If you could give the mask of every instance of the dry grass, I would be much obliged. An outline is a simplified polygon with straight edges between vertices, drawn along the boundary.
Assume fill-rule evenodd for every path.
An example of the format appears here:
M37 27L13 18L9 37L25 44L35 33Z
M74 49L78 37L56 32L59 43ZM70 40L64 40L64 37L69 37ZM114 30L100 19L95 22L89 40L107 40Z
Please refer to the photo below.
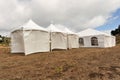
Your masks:
M0 47L0 80L120 80L120 45L117 46L112 48L104 48L106 49L98 48L84 48L74 49L66 51L55 51L48 53L39 53L26 56L23 55L25 54L10 54L10 49L6 47Z

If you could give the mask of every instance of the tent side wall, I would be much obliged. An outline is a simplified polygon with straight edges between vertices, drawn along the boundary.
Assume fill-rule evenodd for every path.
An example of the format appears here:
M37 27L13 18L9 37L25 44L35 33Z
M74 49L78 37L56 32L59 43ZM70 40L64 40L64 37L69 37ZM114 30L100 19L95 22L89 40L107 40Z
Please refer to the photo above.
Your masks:
M49 37L50 37L48 32L43 31L39 30L25 30L24 32L24 36L25 50L25 55L32 54L30 53L42 52L46 52L50 51Z
M51 49L67 49L67 34L62 33L58 32L51 32Z
M114 36L105 36L104 39L105 47L112 47L116 45L116 40Z
M97 36L87 36L81 37L79 38L83 38L84 42L84 46L79 46L82 47L104 47L104 37L99 35ZM92 46L91 43L91 39L92 37L96 37L98 40L98 46Z
M104 46L107 47L112 47L112 45L111 42L112 44L111 39L112 41L111 37L107 36L104 36Z
M98 39L98 46L96 47L100 47L103 48L104 46L104 36L102 35L98 35L96 36Z
M79 47L90 47L91 45L91 39L90 41L89 37L81 37L79 38L83 38L84 45L82 46Z
M67 38L68 36L68 47L69 49L74 48L79 48L79 36L72 34L68 34Z
M116 37L114 36L112 36L112 45L113 47L116 46Z
M24 53L24 45L23 38L23 34L22 30L18 30L11 33L11 53Z

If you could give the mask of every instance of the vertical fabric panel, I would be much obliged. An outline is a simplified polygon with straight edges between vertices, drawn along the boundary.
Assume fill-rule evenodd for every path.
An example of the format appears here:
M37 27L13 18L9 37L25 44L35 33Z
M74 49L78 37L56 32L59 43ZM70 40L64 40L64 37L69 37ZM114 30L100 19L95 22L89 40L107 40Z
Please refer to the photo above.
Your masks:
M32 31L24 31L24 38L25 48L25 52L26 56L28 54L39 52L46 52L50 51L49 37L49 33L47 32L42 31L38 30L34 30Z
M51 35L51 49L67 49L67 34L65 34L58 32L52 32Z
M19 30L19 31L12 32L11 35L11 53L24 53L24 48L23 35L22 31Z
M74 48L79 48L79 37L77 35L69 34L68 35L68 47L69 49Z

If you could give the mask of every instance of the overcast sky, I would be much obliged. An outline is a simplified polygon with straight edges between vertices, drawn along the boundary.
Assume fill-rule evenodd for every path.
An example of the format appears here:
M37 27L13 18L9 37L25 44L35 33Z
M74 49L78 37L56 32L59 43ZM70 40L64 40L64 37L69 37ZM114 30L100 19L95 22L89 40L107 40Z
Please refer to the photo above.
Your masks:
M78 32L84 29L89 28L95 28L99 30L107 30L112 29L116 27L116 25L120 24L120 0L0 0L0 32L4 34L7 32L9 32L15 28L18 27L26 22L30 19L31 19L41 26L46 27L51 23L51 21L55 24L60 24L64 25L70 29L74 31ZM118 21L119 19L119 23Z

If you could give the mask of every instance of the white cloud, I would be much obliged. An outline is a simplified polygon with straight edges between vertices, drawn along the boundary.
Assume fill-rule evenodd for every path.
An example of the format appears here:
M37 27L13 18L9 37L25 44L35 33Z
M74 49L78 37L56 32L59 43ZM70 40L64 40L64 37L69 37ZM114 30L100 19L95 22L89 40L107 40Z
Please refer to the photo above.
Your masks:
M120 9L120 0L111 0L113 1L107 0L48 0L50 1L46 0L0 0L0 30L2 30L9 31L15 27L19 26L19 25L24 23L25 22L29 19L31 18L38 24L42 26L48 26L52 20L53 21L57 24L57 23L60 24L67 26L67 27L76 31L78 31L87 28L94 28L99 26L102 25L107 22L108 18L112 17L111 14L117 10L119 7Z
M86 21L88 22L84 24L83 27L85 26L85 28L92 27L94 28L103 24L108 20L105 19L108 19L102 16L97 16L92 19L88 21Z
M6 0L1 0L0 3L0 30L9 30L9 31L16 26L20 25L22 21L23 23L27 17L28 19L30 16L30 12L31 14L30 10L31 9L25 8L29 6L23 5L19 3L15 0L10 1Z

